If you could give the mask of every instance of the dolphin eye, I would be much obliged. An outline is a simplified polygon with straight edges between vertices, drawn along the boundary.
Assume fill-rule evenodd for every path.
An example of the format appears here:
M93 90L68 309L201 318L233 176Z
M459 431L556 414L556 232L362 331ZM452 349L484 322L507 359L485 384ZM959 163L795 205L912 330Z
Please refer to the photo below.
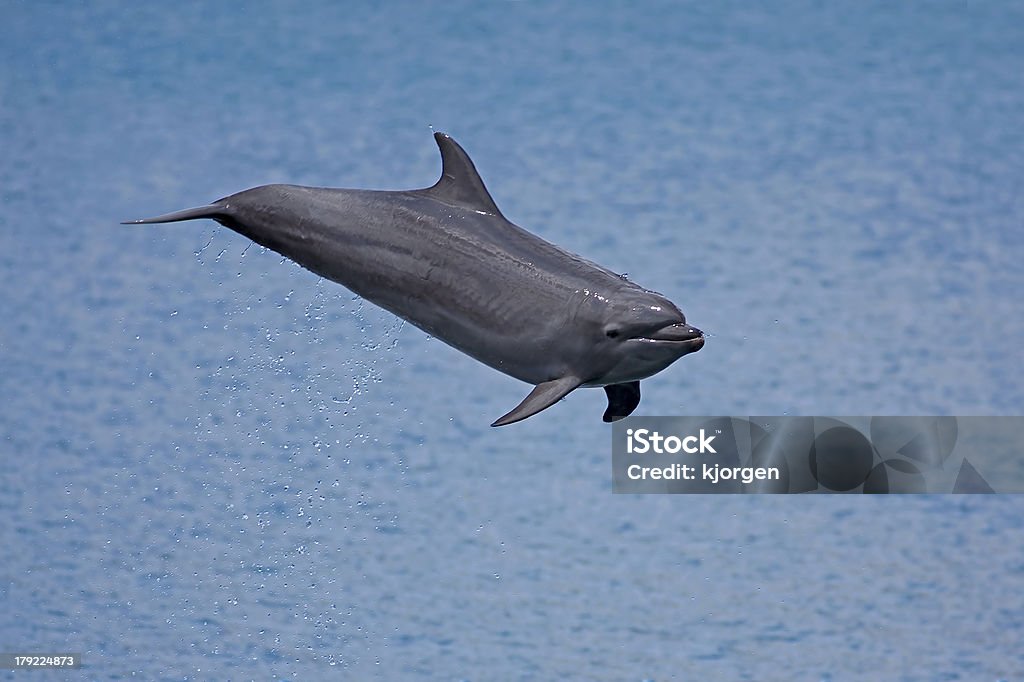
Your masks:
M620 333L619 329L615 328L611 328L605 331L608 338L617 338Z

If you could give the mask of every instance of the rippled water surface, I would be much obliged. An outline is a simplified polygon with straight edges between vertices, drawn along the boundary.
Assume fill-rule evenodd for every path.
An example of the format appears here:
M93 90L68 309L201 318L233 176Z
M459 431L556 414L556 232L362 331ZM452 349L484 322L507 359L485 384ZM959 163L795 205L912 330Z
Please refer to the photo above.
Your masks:
M195 205L268 182L401 189L432 184L440 167L428 125L450 133L469 150L504 214L530 230L670 296L709 337L706 348L646 383L641 414L1020 414L1024 409L1022 292L1024 288L1024 11L1019 3L583 4L134 4L6 3L0 59L0 650L69 650L84 653L87 669L50 678L317 679L340 668L344 679L503 679L994 680L1024 678L1024 501L1020 497L784 498L613 496L603 391L580 391L536 418L499 430L486 426L521 400L529 387L475 363L418 330L210 222L128 228L116 222Z

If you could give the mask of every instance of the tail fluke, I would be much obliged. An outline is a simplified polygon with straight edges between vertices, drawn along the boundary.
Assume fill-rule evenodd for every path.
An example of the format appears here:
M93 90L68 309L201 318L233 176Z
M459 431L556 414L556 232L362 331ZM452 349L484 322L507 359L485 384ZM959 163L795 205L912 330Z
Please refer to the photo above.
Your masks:
M121 222L126 225L145 224L167 223L197 219L208 218L214 219L226 215L226 209L224 206L216 204L191 208L151 218L141 219Z

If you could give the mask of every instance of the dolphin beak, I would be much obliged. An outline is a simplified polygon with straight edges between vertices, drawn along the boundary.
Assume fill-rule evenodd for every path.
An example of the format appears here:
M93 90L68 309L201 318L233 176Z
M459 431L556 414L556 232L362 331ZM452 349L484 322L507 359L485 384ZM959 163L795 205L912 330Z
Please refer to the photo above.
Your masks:
M689 352L695 352L701 349L705 342L704 336L702 331L687 324L671 324L660 329L650 334L646 335L646 338L656 341L664 341L685 344L689 346Z

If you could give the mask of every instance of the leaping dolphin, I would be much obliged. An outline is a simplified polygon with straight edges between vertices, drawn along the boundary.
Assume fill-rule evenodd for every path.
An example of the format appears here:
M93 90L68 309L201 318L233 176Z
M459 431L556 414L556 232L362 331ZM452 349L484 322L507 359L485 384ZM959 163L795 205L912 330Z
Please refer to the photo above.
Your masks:
M664 369L684 355L700 350L704 344L703 332L687 324L679 308L663 296L546 241L507 220L498 209L466 151L446 134L434 133L444 163L441 177L431 188L403 191L384 191L320 188L275 184L245 190L203 206L125 224L164 223L209 218L290 259L317 274L338 283L490 367L536 386L519 405L491 425L513 424L547 408L578 387L604 387L609 401L603 420L613 421L630 415L640 402L640 381Z

